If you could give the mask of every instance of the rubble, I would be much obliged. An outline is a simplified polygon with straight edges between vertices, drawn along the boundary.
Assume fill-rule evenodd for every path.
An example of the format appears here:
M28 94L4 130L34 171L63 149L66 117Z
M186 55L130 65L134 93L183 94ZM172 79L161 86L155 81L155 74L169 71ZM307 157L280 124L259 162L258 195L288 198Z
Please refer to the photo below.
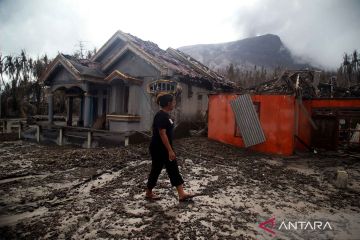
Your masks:
M351 85L350 87L337 86L336 79L330 79L329 82L319 82L319 72L311 70L285 70L280 76L273 79L247 89L242 91L255 94L275 94L296 95L300 94L303 98L307 99L314 98L353 98L360 97L360 84Z
M302 97L307 98L318 97L319 93L317 89L318 82L317 75L315 71L305 70L286 70L277 78L247 89L250 93L259 94L269 93L272 94L276 94L295 95L298 89L301 91Z
M348 179L348 175L346 171L342 170L338 170L337 173L336 186L339 188L345 188L347 187Z

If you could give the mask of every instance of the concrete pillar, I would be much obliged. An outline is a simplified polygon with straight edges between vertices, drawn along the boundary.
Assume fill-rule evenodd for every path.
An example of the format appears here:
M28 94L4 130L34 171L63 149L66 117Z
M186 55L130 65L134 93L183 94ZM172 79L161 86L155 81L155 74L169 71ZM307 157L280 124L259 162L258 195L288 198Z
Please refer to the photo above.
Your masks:
M80 101L80 108L79 117L78 121L77 126L82 126L80 127L84 126L84 98L85 97L81 96Z
M59 143L57 143L61 146L63 146L63 130L61 127L59 130Z
M87 93L85 93L84 96L85 96L84 105L84 127L90 127L90 118L91 110L90 112L91 102L91 96Z
M10 120L6 120L6 133L10 133L13 131L11 129L12 125L12 121Z
M69 96L68 99L67 106L68 104L67 109L67 126L72 126L72 121L73 105L73 96Z
M91 148L92 138L92 132L90 131L88 131L87 136L87 148Z
M0 124L1 129L1 133L5 133L6 132L6 128L5 124L6 126L5 120L0 120L0 122L1 126Z
M36 138L37 142L40 142L40 132L41 128L38 124L36 127Z
M53 122L53 107L54 109L53 104L54 104L53 101L53 94L54 93L50 92L48 94L48 121L51 125Z
M22 123L20 122L19 121L18 130L18 138L21 139Z
M104 112L103 111L102 106L103 108L103 92L101 91L99 91L98 96L98 110L97 114L98 116L102 116Z
M127 147L129 144L129 136L125 136L124 146Z

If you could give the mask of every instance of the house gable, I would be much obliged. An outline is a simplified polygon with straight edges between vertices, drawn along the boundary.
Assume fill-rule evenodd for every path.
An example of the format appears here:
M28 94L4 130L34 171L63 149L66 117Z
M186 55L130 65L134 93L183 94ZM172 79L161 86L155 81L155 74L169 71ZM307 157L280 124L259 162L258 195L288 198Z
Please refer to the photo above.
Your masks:
M123 40L117 37L118 38L113 39L105 48L105 44L101 51L100 50L96 57L97 58L94 58L96 61L102 64L104 64L109 60L113 58L126 44L127 43Z
M106 73L109 74L114 71L118 70L129 75L137 77L147 77L151 76L156 77L160 76L160 71L156 68L150 63L143 58L136 54L132 51L128 49L116 60L106 69Z
M122 44L125 45L128 40L121 31L117 31L105 44L101 47L91 59L93 61L101 62L102 60L106 59L105 56L109 56L112 55L108 53L115 51L114 50L114 48L117 49L116 46L118 46ZM120 49L122 48L121 46Z
M61 65L57 67L57 68L49 77L47 81L48 84L51 85L57 85L72 84L76 84L80 82L75 78L73 74L71 73L66 69L62 66Z
M47 70L43 75L41 78L45 85L54 85L56 80L57 84L66 83L66 81L71 81L71 82L80 80L81 78L79 71L77 70L67 61L64 58L60 53L53 61L47 69Z

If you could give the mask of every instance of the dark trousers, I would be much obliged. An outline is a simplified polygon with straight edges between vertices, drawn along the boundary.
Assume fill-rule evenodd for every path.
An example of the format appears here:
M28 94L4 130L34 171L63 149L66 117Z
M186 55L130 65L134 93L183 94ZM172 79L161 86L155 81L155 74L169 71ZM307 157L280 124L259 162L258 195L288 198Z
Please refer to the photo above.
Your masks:
M149 148L152 161L151 172L150 172L147 184L147 188L149 189L153 189L156 185L159 176L164 166L165 166L168 175L170 179L171 185L176 187L184 183L184 182L181 175L180 175L178 166L176 160L170 161L168 156L168 152L166 150L153 148Z

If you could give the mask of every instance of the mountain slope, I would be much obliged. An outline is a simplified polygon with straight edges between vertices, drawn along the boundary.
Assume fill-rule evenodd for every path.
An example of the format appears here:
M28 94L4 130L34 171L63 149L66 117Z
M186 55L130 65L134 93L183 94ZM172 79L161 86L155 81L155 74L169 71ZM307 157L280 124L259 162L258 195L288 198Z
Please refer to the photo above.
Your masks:
M180 47L179 50L183 51L199 61L213 69L226 68L231 63L240 68L247 68L255 66L253 65L261 66L270 69L280 66L288 68L302 68L307 67L310 65L300 63L293 57L288 49L284 45L279 37L271 34L264 35L231 42L216 44L204 44Z

